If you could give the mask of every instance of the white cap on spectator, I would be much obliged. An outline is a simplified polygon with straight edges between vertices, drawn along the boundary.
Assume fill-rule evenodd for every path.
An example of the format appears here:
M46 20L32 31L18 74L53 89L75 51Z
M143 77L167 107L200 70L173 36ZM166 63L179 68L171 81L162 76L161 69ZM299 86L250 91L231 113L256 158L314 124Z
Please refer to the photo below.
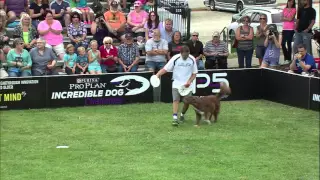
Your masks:
M220 33L218 31L214 31L213 33L213 37L220 37Z

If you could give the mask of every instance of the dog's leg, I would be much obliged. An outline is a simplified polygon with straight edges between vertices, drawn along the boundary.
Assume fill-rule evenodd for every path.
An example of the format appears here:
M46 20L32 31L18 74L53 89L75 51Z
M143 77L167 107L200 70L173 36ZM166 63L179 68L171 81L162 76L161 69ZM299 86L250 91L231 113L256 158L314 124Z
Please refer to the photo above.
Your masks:
M218 111L214 111L214 115L213 113L214 117L214 123L216 123L218 119L218 114L219 112Z
M212 119L213 113L211 112L210 115L209 120L212 124Z
M220 104L221 103L217 104L215 109L214 112L214 123L216 123L218 119L218 115L220 111Z
M184 116L187 111L189 107L189 103L184 103L180 117L180 121L184 122L185 120Z
M202 115L195 110L196 116L196 122L195 127L199 127L200 126L200 122Z
M211 124L211 122L209 120L209 112L205 112L205 122L207 122L210 126Z

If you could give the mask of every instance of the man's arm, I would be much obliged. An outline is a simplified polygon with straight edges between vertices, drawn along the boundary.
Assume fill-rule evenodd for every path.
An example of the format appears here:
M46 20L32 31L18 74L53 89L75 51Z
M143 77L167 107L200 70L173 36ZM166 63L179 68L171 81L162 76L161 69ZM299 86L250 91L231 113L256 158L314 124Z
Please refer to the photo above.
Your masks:
M297 12L297 17L295 25L295 29L297 30L299 26L300 16L300 7Z
M121 24L119 29L121 29L125 28L126 24L127 24L126 19L123 13L121 13L120 18L120 20Z
M169 47L168 48L168 44L166 40L162 40L164 41L163 44L164 42L162 49L157 50L157 54L162 55L167 55Z
M313 57L308 56L310 57L304 61L306 62L300 61L299 63L302 69L302 70L306 72L310 70L311 66L314 62L314 61Z
M229 55L228 48L226 43L224 43L223 53L219 54L221 53L217 54L220 56L224 56L227 57Z
M311 28L313 27L315 23L316 13L314 9L313 10L312 19L310 24L306 30L304 30L304 32L308 32L313 29Z
M147 55L157 55L157 52L156 51L152 49L152 46L151 41L148 40L145 45L145 50Z
M163 68L159 71L157 71L159 72L155 75L159 78L163 75L167 73L167 71Z
M191 76L188 80L185 86L187 87L191 86L190 85L196 77L197 72L198 74L198 69L197 64L195 59L192 60L194 60L193 67L193 71Z
M207 56L211 56L212 54L208 52L209 50L208 43L208 41L205 45L203 52L204 55Z
M196 60L198 60L202 58L203 54L203 46L202 42L198 41L200 42L200 52L198 57L196 57Z
M138 46L135 46L135 49L136 53L135 51L136 56L134 62L133 60L132 66L138 64L139 64L140 56L139 50Z
M291 62L290 66L290 70L294 70L297 69L296 64L296 60L295 59Z

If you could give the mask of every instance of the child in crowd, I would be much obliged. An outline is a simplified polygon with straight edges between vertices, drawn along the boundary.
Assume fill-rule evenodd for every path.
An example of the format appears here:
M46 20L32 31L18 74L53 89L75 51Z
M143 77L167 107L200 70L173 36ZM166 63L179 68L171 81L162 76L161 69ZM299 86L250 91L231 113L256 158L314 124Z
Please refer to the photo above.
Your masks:
M68 75L75 74L76 68L77 54L75 52L75 48L72 44L68 44L66 48L66 52L67 52L64 56L65 67L65 71Z
M150 10L153 6L154 8L154 3L155 5L154 0L149 0L144 4L143 8L146 12L150 12Z
M86 49L85 48L81 46L80 48L79 46L77 50L79 55L77 56L76 67L76 74L89 74L88 71L88 57L86 53Z
M83 19L84 24L92 24L90 13L90 9L87 5L87 0L75 0L77 9L81 11Z
M102 72L102 70L99 61L100 63L101 58L100 51L96 50L98 49L98 42L95 40L93 40L90 42L91 50L88 51L88 56L89 64L88 69L91 75L92 74L101 74Z

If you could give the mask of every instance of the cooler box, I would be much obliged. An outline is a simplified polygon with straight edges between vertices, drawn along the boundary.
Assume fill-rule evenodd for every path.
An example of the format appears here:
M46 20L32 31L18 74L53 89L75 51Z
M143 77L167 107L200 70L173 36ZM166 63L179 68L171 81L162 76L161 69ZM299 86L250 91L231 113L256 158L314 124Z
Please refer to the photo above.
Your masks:
M316 69L319 69L320 71L320 58L313 58L315 59Z

